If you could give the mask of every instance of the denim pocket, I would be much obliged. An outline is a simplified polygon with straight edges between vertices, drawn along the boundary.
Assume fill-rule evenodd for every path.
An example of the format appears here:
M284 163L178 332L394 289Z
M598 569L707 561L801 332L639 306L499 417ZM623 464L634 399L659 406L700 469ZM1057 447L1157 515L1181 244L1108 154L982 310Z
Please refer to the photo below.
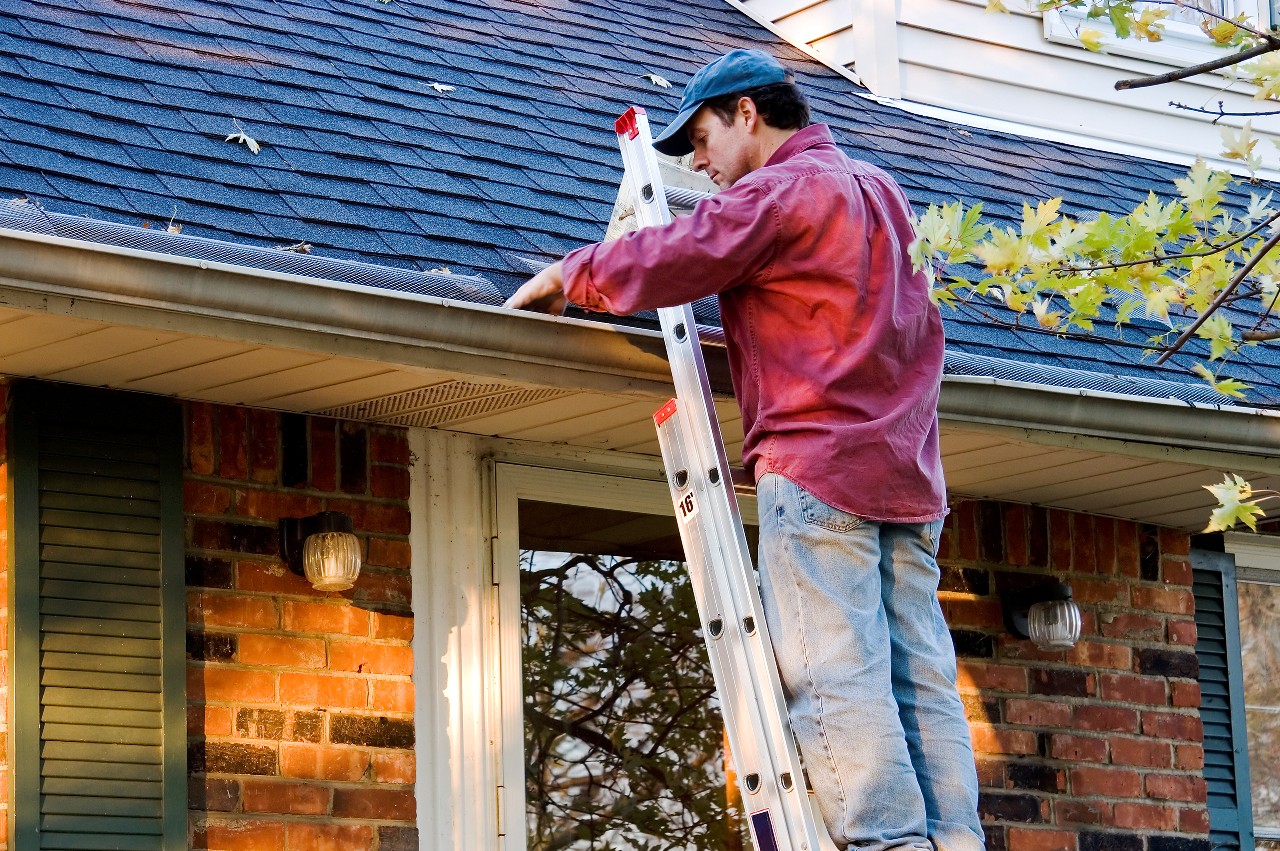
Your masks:
M831 506L813 496L803 489L799 489L799 498L802 515L806 524L815 525L833 532L841 533L851 531L859 526L863 522L863 518Z

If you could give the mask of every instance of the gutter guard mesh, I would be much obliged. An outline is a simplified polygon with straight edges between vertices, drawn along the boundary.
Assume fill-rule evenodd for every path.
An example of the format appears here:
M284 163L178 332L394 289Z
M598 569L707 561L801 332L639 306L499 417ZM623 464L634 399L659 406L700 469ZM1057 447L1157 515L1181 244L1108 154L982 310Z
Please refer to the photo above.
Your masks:
M252 268L440 298L493 305L501 304L504 297L495 285L480 277L426 273L412 270L306 255L284 250L269 249L49 212L37 202L0 201L0 227L25 232Z

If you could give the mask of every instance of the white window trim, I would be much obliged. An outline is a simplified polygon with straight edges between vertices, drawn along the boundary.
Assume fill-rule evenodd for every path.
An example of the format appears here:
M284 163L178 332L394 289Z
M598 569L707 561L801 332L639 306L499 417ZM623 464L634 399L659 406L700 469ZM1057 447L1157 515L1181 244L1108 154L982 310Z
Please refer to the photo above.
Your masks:
M1280 537L1228 532L1224 536L1224 551L1234 557L1237 570L1237 584L1241 581L1260 582L1280 585ZM1255 823L1254 828L1255 839L1280 840L1280 828L1261 828Z
M1102 43L1107 53L1141 59L1179 67L1191 66L1227 55L1235 49L1218 47L1194 25L1176 21L1165 23L1163 39L1157 43L1135 38L1119 39L1114 28L1107 18L1086 19L1086 10L1071 8L1046 10L1043 14L1044 37L1051 42L1085 48L1081 45L1077 34L1082 27L1092 27L1102 32ZM1270 21L1269 4L1264 0L1233 0L1237 13L1242 12L1252 21ZM1219 72L1229 76L1232 72L1229 68Z
M519 538L518 507L521 499L669 516L673 513L670 493L665 482L619 476L501 463L495 465L493 494L496 536L493 543L494 580L497 585L497 636L500 677L501 722L494 732L494 748L503 783L497 789L504 825L498 851L527 851L527 836L524 828L523 679L519 600ZM756 499L739 493L738 500L744 521L753 522L756 516Z

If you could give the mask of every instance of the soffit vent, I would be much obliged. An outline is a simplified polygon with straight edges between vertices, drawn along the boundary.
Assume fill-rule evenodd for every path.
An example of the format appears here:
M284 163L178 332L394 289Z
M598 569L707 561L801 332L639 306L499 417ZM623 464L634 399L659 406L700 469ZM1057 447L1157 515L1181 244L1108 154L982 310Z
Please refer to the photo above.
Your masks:
M325 410L323 414L337 418L356 419L413 427L441 426L484 417L569 395L569 391L544 388L530 388L501 383L476 383L461 381L451 381L424 388Z

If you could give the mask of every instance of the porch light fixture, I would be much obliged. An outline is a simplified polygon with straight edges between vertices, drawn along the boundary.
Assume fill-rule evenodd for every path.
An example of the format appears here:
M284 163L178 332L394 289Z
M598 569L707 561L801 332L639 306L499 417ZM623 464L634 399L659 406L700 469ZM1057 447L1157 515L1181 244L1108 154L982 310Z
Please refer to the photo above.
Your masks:
M1078 606L1073 602L1071 586L1057 582L1049 582L1020 591L1009 592L1002 596L1002 604L1006 626L1011 634L1018 638L1031 640L1041 649L1069 649L1075 645L1081 634L1081 614Z
M359 540L353 533L353 519L348 515L340 512L327 511L301 518L282 518L279 523L280 543L282 558L293 572L306 578L317 591L339 591L351 588L359 575L361 560Z

